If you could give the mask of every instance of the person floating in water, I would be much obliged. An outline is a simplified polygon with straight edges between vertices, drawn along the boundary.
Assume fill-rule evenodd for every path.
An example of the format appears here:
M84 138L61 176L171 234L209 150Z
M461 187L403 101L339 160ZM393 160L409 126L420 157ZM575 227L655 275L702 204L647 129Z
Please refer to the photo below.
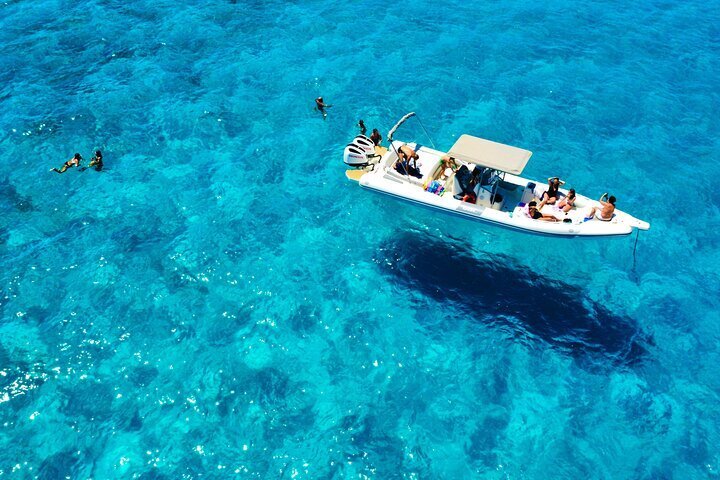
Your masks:
M96 171L100 171L102 170L104 165L103 162L103 158L101 150L97 150L94 157L92 157L90 162L88 166L88 168L90 168L94 167Z
M360 128L360 133L363 135L365 135L367 130L363 120L361 118L358 123L358 127Z
M80 153L75 153L71 159L64 163L63 167L59 171L57 168L53 168L50 170L61 174L65 172L68 168L75 167L79 167L82 160Z
M329 108L333 105L325 104L322 97L319 97L315 100L316 104L316 109L322 113L324 119L326 118L327 114L326 110L324 109Z
M370 139L373 141L376 146L380 145L382 138L381 134L379 133L377 129L373 129Z

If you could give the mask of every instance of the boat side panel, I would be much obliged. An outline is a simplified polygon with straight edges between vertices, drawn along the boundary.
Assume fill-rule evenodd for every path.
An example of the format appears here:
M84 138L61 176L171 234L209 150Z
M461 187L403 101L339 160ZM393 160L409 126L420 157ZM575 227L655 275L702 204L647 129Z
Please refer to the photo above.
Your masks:
M361 186L409 202L461 216L469 219L482 221L530 233L554 236L607 236L626 235L631 233L631 228L620 225L613 225L611 230L608 225L597 226L601 228L587 228L595 226L584 224L572 224L541 222L526 218L512 217L508 213L459 202L451 197L440 197L411 185L405 184L401 181L393 178L375 178L381 175L364 175L360 180Z

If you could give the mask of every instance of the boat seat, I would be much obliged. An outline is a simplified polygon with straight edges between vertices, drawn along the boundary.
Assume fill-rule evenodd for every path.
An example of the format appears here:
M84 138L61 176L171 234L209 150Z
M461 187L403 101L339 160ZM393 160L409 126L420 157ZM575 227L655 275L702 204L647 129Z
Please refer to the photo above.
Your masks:
M446 191L450 191L454 193L455 173L454 171L445 181L445 183L444 183Z
M408 181L413 184L423 186L424 183L422 179L412 176L407 176L400 173L395 168L391 166L391 167L386 169L386 174L403 181Z
M516 215L518 214L522 215L527 218L531 218L529 213L528 204L524 202L519 202L521 203L518 203L514 210L513 214Z
M526 204L530 201L535 197L535 183L531 182L528 182L528 183L524 189L520 200L521 203Z
M453 183L453 194L458 194L462 193L462 188L458 179L456 175L452 175Z

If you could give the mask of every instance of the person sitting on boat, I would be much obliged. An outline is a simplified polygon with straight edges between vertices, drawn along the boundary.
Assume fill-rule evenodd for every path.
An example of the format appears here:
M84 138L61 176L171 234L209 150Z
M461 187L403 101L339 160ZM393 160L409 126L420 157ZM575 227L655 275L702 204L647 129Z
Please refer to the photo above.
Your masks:
M375 127L372 132L370 138L374 143L377 147L382 141L382 137L381 135Z
M559 187L566 182L561 181L558 177L549 177L548 180L548 190L542 194L540 204L538 205L538 209L541 210L545 204L555 204L559 196L558 193Z
M75 153L73 157L70 160L66 161L61 169L54 168L50 170L61 174L65 172L68 168L75 167L79 167L82 160L80 153Z
M542 214L537 206L537 202L531 201L528 205L528 214L532 219L544 221L555 222L559 222L559 219L551 215Z
M599 201L603 207L592 207L585 219L596 218L601 221L611 221L614 215L616 199L614 196L609 196L606 201L602 200L608 196L608 193L604 193L600 198Z
M576 193L574 189L570 189L568 195L564 197L558 202L557 207L564 212L568 213L574 206L576 198Z
M448 155L446 155L441 158L442 166L443 170L445 170L449 167L452 171L456 171L458 167L455 158Z

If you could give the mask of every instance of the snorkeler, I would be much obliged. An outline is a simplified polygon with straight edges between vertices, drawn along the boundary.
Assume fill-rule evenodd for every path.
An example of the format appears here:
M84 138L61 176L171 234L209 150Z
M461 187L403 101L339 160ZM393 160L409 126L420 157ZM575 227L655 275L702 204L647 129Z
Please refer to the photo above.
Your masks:
M64 163L63 167L59 171L57 168L53 168L50 170L59 173L64 173L68 168L75 167L79 167L82 157L79 153L75 153L71 159Z
M358 123L358 127L360 128L360 133L363 135L365 135L367 130L363 120L361 118Z
M329 108L333 105L325 104L322 97L319 97L315 100L316 104L316 109L322 113L323 117L323 119L325 119L327 115L327 113L324 108Z

